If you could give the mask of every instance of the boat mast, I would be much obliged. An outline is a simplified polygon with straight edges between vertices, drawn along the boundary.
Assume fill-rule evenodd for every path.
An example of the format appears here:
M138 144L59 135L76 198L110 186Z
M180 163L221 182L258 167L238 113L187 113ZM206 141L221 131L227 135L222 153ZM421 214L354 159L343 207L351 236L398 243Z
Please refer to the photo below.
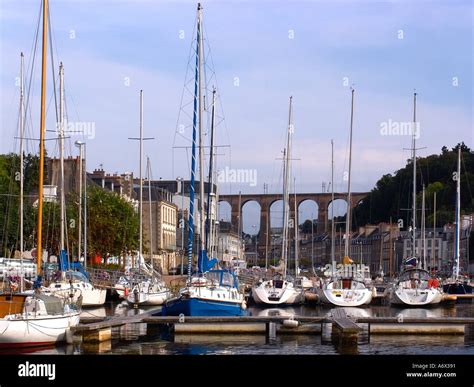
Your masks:
M219 229L218 225L220 224L218 220L219 218L219 209L218 205L219 201L219 188L220 187L216 186L215 198L214 203L215 203L214 208L214 223L212 229L213 231L211 235L211 257L217 257L218 251L218 235Z
M86 143L84 143L84 150L83 175L84 205L84 238L83 236L84 244L83 250L84 260L84 267L87 271L87 175L86 154L87 152L86 147Z
M331 266L335 261L335 231L334 208L334 142L335 141L331 140L331 216L332 220L331 225Z
M149 157L147 157L147 168L148 186L148 190L149 212L149 222L150 254L150 262L152 262L153 258L153 232L152 211L152 207L151 186L151 166Z
M60 98L59 105L59 139L60 161L60 254L62 254L64 250L65 244L65 206L64 183L64 68L61 61L59 68L59 82L60 80L59 89L60 87L59 94ZM80 257L80 238L79 241L79 253L78 260ZM70 268L69 255L68 257L68 268ZM81 228L79 224L79 233Z
M242 232L241 213L241 191L239 191L238 208L238 230L239 250L239 259L242 259L242 243L243 245L242 238Z
M349 154L348 182L347 206L346 227L345 250L345 256L349 257L350 236L351 222L351 169L352 147L352 142L353 122L354 100L354 95L355 89L352 88L351 93L351 110L350 131Z
M198 98L200 99L199 81L198 80L200 68L199 59L200 61L200 44L201 40L200 36L201 32L201 22L200 24L201 6L198 2L197 38L195 72L194 91L193 114L192 152L191 165L190 197L190 203L188 227L188 279L187 284L191 285L192 259L194 232L194 208L195 186L196 152L196 144L197 130L196 130L198 115Z
M143 180L142 176L143 172L143 141L155 139L152 137L143 137L143 131L144 133L143 124L143 90L140 90L139 115L139 130L140 134L138 138L134 137L128 138L131 140L139 140L139 254L138 258L139 266L139 272L141 272L141 262L143 250Z
M23 150L24 128L24 57L23 52L21 52L20 75L20 112L19 123L20 151L20 214L19 212L20 220L20 266L22 270L22 275L20 285L20 291L23 291L23 265L24 243L24 154Z
M24 159L23 150L24 128L24 56L22 51L21 53L20 76L20 109L19 126L20 134L19 132L20 140L20 264L23 269L24 238L24 182Z
M202 46L202 8L200 3L198 3L198 37L197 35L198 43L197 47L198 73L198 91L199 107L198 112L199 146L199 161L200 183L200 253L205 250L205 243L204 232L205 228L204 197L204 170L203 166L204 154L204 138L202 127L202 112L203 108L202 93Z
M312 212L311 217L311 258L313 274L315 274L314 265L314 215Z
M455 235L455 262L456 262L454 275L456 280L459 276L460 264L460 192L461 170L461 145L459 145L458 150L458 161L456 181L456 212L455 216L456 220L455 219L456 224Z
M392 264L393 256L392 237L392 217L390 217L390 224L389 243L390 248L389 253L389 278L393 277L392 276Z
M286 277L287 271L288 249L289 245L288 242L289 204L289 195L290 173L291 147L291 138L293 130L292 119L292 96L290 96L289 101L289 114L288 118L287 141L286 153L284 156L284 186L283 219L283 237L282 256L284 263L284 277Z
M425 269L427 268L426 263L426 245L425 224L425 187L423 183L422 194L422 217L421 221L422 225L422 243L423 255L422 253L423 259L423 269L427 270Z
M436 265L435 247L436 235L436 192L434 192L433 215L433 226L432 245L432 255L431 264L432 270Z
M412 140L413 176L413 183L412 216L412 257L416 257L416 130L415 132L416 124L416 93L415 91L414 96L413 126L412 131L413 133Z
M213 243L214 233L214 229L212 209L215 202L215 196L213 191L214 155L214 146L215 124L215 108L216 90L214 87L212 98L211 126L211 133L210 156L208 182L209 186L207 210L206 223L206 227L205 250L212 256Z
M39 171L38 194L38 208L37 231L37 272L39 275L41 271L42 251L42 226L43 204L43 192L44 170L44 164L45 120L45 110L46 88L46 68L47 62L46 58L47 44L47 26L48 4L48 0L43 0L43 25L42 48L42 64L41 87L41 103L40 126L40 148Z
M298 210L296 192L296 178L294 178L294 198L295 224L295 276L298 276L299 272L298 271L299 264L298 243Z
M287 248L286 227L288 223L287 217L286 198L285 189L286 191L286 171L287 169L286 164L287 160L286 156L287 152L286 146L283 150L283 207L282 212L283 210L282 239L282 244L281 259L280 263L282 263L284 267L284 273L286 276L286 266L287 258L286 260L287 252Z
M143 244L143 212L142 214L143 208L143 182L142 175L143 153L143 90L140 90L140 117L139 121L140 131L140 140L139 146L140 150L139 171L139 228L139 255L138 259L139 263L139 271L141 271L141 264Z

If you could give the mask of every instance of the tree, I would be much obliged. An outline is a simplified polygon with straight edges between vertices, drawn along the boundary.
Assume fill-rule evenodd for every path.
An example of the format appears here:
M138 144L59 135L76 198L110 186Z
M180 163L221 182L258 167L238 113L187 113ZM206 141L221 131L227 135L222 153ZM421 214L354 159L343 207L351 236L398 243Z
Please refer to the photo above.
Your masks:
M91 185L88 189L88 252L93 253L108 253L116 255L125 250L133 250L138 247L139 219L138 214L130 203L118 194ZM20 160L18 155L12 153L5 155L0 155L0 255L7 256L12 256L15 250L19 250L19 197L20 189L18 176ZM35 248L37 239L37 208L32 205L37 200L38 184L38 169L39 157L30 154L24 156L24 238L25 250ZM59 203L54 201L44 202L43 211L43 246L52 254L59 254L60 236L60 216ZM72 257L77 255L78 231L78 198L77 193L71 193L66 200L66 248Z
M462 213L474 212L474 202L472 194L474 190L474 153L463 143L459 143L449 151L445 145L440 153L417 159L417 208L421 208L421 201L422 181L426 187L426 206L428 225L432 221L433 199L435 191L437 195L437 223L452 222L454 218L454 211L456 183L452 178L452 174L457 168L457 148L461 148L462 156L461 179L461 207ZM408 160L407 165L393 174L386 174L379 179L367 198L355 208L352 227L369 223L387 222L392 218L393 220L401 218L405 220L405 224L410 224L411 214L413 178L412 171L413 166L412 160Z
M12 255L14 250L20 249L20 156L11 152L10 154L0 155L0 254L6 256ZM35 224L36 220L35 213L32 206L34 193L37 192L38 182L38 169L39 157L28 153L24 158L24 233L25 249L31 249L33 246Z
M316 233L317 229L317 219L315 219L312 221L308 219L303 222L305 223L299 225L299 227L302 233L305 234L311 234L312 232Z
M139 216L132 204L123 197L113 192L101 189L100 187L88 187L88 195L87 199L88 207L88 242L90 254L104 254L109 253L113 255L117 255L127 250L137 250L139 243Z

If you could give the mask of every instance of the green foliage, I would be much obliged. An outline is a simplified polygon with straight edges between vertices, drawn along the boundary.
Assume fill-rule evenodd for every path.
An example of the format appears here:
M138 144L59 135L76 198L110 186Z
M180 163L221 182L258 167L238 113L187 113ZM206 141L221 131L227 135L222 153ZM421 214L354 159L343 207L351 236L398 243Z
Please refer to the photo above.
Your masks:
M317 232L317 219L313 220L313 223L311 220L307 219L304 223L299 225L300 231L304 234L311 234L312 232L315 233Z
M420 210L422 197L422 183L426 188L425 198L427 213L427 224L431 225L432 219L434 191L437 195L437 225L453 221L456 189L456 182L452 179L452 175L457 169L457 149L461 147L462 158L461 169L461 213L469 213L474 211L474 201L472 195L474 191L474 153L462 142L449 151L447 147L442 147L442 153L438 155L432 155L422 158L417 158L417 206ZM367 198L355 208L353 220L353 227L370 223L388 222L391 218L395 221L400 218L405 220L405 224L409 224L412 193L413 169L412 161L408 160L406 167L397 171L393 174L383 175Z
M19 249L20 229L20 201L19 197L20 193L20 156L11 152L10 154L0 155L0 255L9 256L15 249ZM37 191L38 184L38 164L39 160L37 156L29 154L24 156L24 191L25 195L24 204L24 232L25 248L28 249L33 247L34 232L36 219L30 195Z
M119 195L96 186L90 185L88 189L88 251L91 255L96 253L117 255L126 250L136 249L138 246L139 218L132 205ZM0 156L0 255L11 256L15 250L19 250L20 228L19 204L20 186L18 175L20 168L20 157L14 153ZM37 209L32 206L37 197L38 185L38 169L39 157L32 155L24 155L24 233L25 249L31 249L36 246L37 233L36 235ZM44 202L43 209L43 245L51 254L59 254L60 224L60 207L58 202ZM67 221L66 234L66 247L72 256L77 256L78 228L78 205L79 199L77 193L71 193L66 200L66 217Z
M118 255L125 250L133 250L138 248L139 234L139 216L131 204L118 194L104 190L98 187L92 187L88 189L88 196L87 200L88 208L88 240L89 250L91 254L97 253L101 255L108 253L112 255Z

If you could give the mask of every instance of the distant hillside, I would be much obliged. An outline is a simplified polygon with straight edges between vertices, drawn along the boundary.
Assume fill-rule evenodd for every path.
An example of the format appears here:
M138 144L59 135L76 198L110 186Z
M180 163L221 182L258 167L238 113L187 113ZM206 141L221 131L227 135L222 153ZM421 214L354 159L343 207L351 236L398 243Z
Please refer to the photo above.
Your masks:
M444 146L439 154L435 154L422 158L417 158L417 207L421 212L422 192L422 184L427 188L425 193L427 227L432 227L434 191L437 195L436 212L437 224L440 225L454 220L454 214L456 191L456 183L453 179L453 174L457 169L457 152L460 145L461 149L461 214L474 212L474 153L462 142L450 150ZM411 212L406 209L411 209L413 182L413 166L411 158L405 167L392 174L386 174L379 179L367 198L356 207L353 214L353 227L370 223L375 224L383 221L388 222L391 218L395 222L399 219L403 219L406 226L411 220ZM420 211L417 218L420 219Z

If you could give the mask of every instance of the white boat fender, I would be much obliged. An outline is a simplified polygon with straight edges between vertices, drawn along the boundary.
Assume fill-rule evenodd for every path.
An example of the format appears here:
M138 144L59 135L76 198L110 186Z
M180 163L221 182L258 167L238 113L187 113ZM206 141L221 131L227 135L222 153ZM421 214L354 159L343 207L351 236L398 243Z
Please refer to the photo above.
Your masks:
M292 318L288 319L283 321L283 326L288 327L294 328L298 327L299 323L298 321Z
M245 299L243 302L242 300L241 306L242 310L246 310L247 309L247 305Z
M372 287L372 296L375 297L377 296L377 289L374 287Z

